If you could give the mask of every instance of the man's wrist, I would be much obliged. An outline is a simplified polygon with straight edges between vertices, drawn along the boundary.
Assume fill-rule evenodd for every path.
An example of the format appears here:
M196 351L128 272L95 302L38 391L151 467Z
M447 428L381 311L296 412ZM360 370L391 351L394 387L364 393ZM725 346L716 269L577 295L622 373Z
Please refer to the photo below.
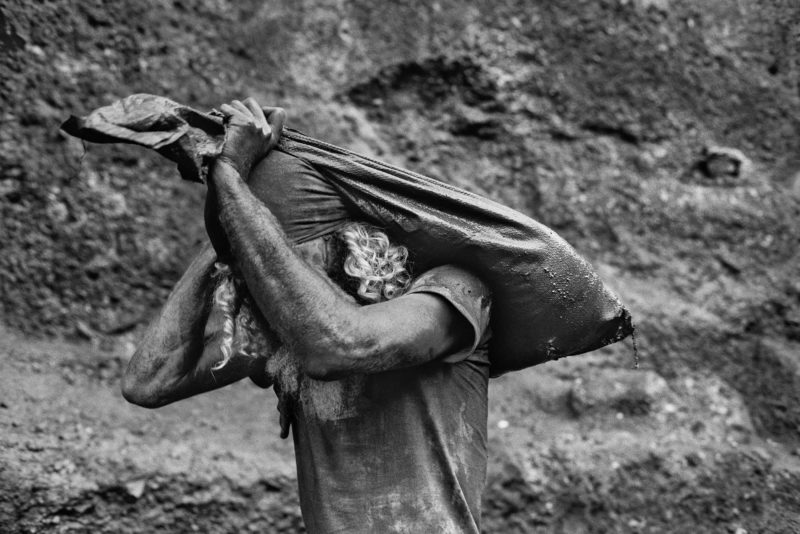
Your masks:
M233 175L237 175L240 179L245 180L249 174L249 166L240 162L236 162L231 159L224 156L218 156L215 161L212 168L212 174L216 177L230 177Z

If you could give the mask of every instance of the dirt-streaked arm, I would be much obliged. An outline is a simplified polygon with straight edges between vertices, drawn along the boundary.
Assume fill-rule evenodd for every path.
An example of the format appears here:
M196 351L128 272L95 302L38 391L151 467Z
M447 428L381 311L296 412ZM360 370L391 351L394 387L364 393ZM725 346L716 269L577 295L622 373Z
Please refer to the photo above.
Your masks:
M217 371L211 369L220 359L221 321L212 304L214 283L212 276L216 255L210 245L206 247L194 260L176 285L163 308L148 327L138 348L130 361L122 381L122 393L127 400L138 405L151 408L159 407L184 398L222 387L250 375L264 387L264 360L234 355L227 365Z
M229 243L233 261L242 274L250 294L283 341L291 346L303 362L306 373L317 379L335 379L349 374L377 372L425 363L464 348L473 338L471 327L460 313L442 297L428 293L412 294L378 304L360 306L344 297L324 276L300 258L288 242L278 222L268 208L255 197L236 169L224 162L216 162L209 181L209 194L216 196L220 222Z
M254 99L249 98L242 102L235 100L220 107L227 117L226 141L221 155L214 164L209 179L209 194L218 211L220 224L228 245L233 263L242 274L250 294L285 344L290 345L301 359L307 374L317 379L333 379L350 374L376 372L426 363L466 346L473 336L467 320L443 298L430 293L412 294L382 303L362 307L349 300L322 275L301 259L289 244L278 222L268 208L256 198L243 179L249 176L254 164L264 157L274 142L274 136L263 110Z

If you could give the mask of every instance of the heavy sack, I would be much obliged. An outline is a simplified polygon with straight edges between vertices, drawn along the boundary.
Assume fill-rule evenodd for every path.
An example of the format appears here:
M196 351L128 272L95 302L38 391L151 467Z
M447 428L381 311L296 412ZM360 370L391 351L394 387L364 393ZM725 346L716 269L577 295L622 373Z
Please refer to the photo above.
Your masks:
M615 295L603 284L590 264L553 230L516 211L469 192L435 180L311 138L285 127L277 149L298 157L314 168L337 190L355 216L384 228L392 238L411 249L418 270L449 263L461 265L478 275L492 290L490 358L493 376L563 357L584 353L621 340L632 333L631 316ZM153 148L177 163L183 179L205 181L210 163L221 152L224 130L219 114L198 112L161 97L139 94L99 109L84 118L70 117L61 128L71 135L94 142L127 142Z

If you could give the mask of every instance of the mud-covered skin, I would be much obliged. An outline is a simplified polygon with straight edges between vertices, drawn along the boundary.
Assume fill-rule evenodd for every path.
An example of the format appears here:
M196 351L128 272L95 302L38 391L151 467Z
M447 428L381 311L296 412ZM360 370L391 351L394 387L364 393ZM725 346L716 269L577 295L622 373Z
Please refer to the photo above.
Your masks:
M102 2L11 2L0 5L0 103L0 317L25 335L0 332L0 455L0 531L129 532L198 527L199 531L242 532L248 527L294 533L299 518L293 479L278 485L274 472L293 460L276 435L272 392L262 397L245 382L154 412L134 412L118 394L119 378L129 355L130 329L141 329L165 299L203 239L202 188L179 181L171 164L136 147L90 147L79 166L84 147L55 133L64 118L136 92L158 93L203 110L240 95L255 94L289 108L295 128L487 195L550 224L595 265L638 316L642 369L667 378L670 408L654 403L647 415L616 417L617 410L600 407L578 417L568 408L568 392L579 377L609 377L633 363L625 346L573 361L569 358L495 382L490 417L491 449L509 454L490 458L491 482L484 508L485 532L575 532L798 531L797 458L800 387L797 377L798 331L798 126L797 3L792 0L627 1L496 1L470 5L457 1L377 3L372 0L266 8L262 1L123 2L110 11ZM740 149L754 162L754 173L724 187L688 173L706 143ZM136 500L124 489L126 482L147 479L144 494ZM30 336L68 335L68 341L40 342ZM497 131L514 134L501 144L491 140ZM261 46L258 58L243 51L253 42Z
M143 332L122 379L121 392L129 402L148 408L158 408L182 399L223 387L243 378L250 377L263 388L270 383L264 372L266 355L251 358L235 353L223 368L215 368L222 358L223 318L221 308L213 301L217 281L213 276L217 256L211 245L206 245L178 282L160 311Z
M430 294L417 294L366 306L359 306L332 287L328 279L296 254L277 221L265 204L254 195L238 172L226 164L216 163L210 175L209 193L216 196L220 211L219 218L230 245L233 262L241 272L251 296L286 344L302 359L301 366L307 374L317 379L329 380L359 373L372 373L423 364L458 350L471 340L471 330L446 302ZM270 172L266 165L261 172Z

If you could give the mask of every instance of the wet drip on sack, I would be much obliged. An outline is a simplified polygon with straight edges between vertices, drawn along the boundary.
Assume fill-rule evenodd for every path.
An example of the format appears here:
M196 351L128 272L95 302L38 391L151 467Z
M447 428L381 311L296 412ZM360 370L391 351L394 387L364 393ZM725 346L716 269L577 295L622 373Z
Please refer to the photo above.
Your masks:
M634 364L632 368L638 370L640 367L640 360L638 348L636 338L636 326L631 323L631 337L634 354Z
M69 180L69 182L79 179L87 153L88 153L88 148L86 140L81 139L82 149L83 150L78 160L78 164Z

